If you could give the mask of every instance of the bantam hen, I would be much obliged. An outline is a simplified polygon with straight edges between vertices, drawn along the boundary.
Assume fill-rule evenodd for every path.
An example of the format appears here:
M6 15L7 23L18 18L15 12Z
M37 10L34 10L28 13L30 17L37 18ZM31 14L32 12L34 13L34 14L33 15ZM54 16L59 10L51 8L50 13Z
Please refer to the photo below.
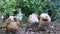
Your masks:
M13 16L8 17L4 22L3 20L3 26L2 27L6 28L6 32L8 32L15 31L19 28L20 24L19 20L15 17Z
M36 13L32 13L34 14L29 15L28 21L29 25L37 24L38 26L39 21L38 19L38 15Z
M50 16L46 13L42 13L40 16L40 24L42 28L47 29L49 27L51 20Z

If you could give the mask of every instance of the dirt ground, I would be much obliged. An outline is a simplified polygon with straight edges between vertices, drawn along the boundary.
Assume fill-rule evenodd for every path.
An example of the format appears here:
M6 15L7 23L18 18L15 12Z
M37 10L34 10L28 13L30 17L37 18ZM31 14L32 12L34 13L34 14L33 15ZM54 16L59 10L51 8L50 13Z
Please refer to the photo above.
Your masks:
M46 32L38 31L40 32L36 31L37 32L30 31L28 32L29 31L25 32L25 27L20 28L20 26L15 33L6 33L5 30L6 29L0 29L0 34L56 34L60 34L60 20L56 20L58 21L50 22L52 23L50 24L54 26L54 31L49 33L47 32Z

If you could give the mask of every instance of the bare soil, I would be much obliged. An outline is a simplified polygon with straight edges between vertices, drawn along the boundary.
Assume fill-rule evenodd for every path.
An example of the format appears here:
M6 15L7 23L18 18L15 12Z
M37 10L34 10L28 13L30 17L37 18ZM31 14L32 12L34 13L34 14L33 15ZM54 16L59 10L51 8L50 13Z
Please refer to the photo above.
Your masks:
M51 25L55 26L54 27L54 31L49 33L48 32L44 32L43 30L43 32L41 31L37 32L39 31L32 32L34 31L29 31L29 29L26 33L25 31L26 27L25 26L23 27L19 27L15 33L6 33L5 30L6 29L0 29L0 34L56 34L60 34L60 20L56 20L58 21L51 22Z

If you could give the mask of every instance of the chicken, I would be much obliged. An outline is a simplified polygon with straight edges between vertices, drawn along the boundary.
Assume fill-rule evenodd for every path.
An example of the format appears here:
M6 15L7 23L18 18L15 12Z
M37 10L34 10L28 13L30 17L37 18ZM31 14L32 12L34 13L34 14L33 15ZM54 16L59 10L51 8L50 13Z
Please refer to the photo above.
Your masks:
M38 24L39 26L38 14L34 13L31 13L33 14L29 15L27 22L28 22L27 25L26 30L25 28L25 32L30 31L35 31L34 27L35 28L37 28Z
M46 13L42 13L40 16L40 23L41 27L45 28L46 29L49 27L51 20L50 16Z
M19 28L20 24L19 20L15 17L13 16L11 16L3 22L3 26L2 27L6 28L6 32L8 32L15 31Z
M34 14L29 15L28 22L29 26L34 25L32 24L37 24L37 26L39 22L38 17L38 15L36 13L32 13Z

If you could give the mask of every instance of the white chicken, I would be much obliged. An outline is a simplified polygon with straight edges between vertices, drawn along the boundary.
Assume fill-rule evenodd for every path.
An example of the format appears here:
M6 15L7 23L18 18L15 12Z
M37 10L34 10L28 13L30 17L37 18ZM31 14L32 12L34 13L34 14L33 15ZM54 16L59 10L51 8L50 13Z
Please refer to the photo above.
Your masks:
M39 23L38 16L36 13L32 13L34 14L29 15L28 21L29 25L33 25L35 23Z
M50 16L46 13L42 13L40 16L40 24L44 29L45 27L45 29L49 27L51 20Z

